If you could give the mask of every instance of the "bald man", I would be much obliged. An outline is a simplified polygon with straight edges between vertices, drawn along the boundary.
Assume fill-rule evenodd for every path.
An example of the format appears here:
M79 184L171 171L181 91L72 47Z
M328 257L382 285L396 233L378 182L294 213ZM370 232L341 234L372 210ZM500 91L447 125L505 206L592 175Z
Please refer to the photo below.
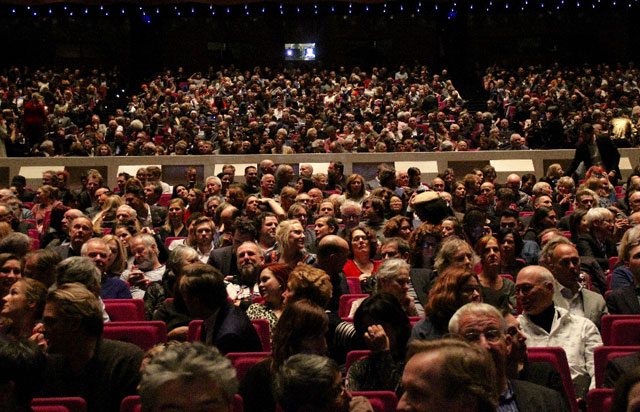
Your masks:
M333 294L328 306L329 310L338 312L339 300L341 295L350 293L349 287L342 269L348 258L349 250L348 242L336 235L327 235L322 238L318 244L317 253L317 260L315 267L323 270L330 276L333 287Z

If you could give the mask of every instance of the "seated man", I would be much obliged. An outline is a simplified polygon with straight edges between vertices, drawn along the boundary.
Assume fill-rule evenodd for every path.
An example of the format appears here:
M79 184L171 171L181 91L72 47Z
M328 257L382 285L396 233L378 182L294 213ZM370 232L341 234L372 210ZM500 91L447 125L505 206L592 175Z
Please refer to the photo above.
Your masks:
M93 225L91 220L85 215L80 215L72 220L68 226L70 242L62 244L53 248L63 259L70 257L81 255L81 246L93 236Z
M101 280L100 297L103 299L131 299L132 297L129 287L124 281L116 277L110 277L105 273L108 269L107 264L111 257L111 250L102 238L92 238L83 244L81 251L82 257L87 257L93 261L100 272Z
M243 243L248 241L252 242L256 240L257 230L254 222L246 217L238 217L233 222L233 226L230 231L233 235L232 245L214 249L211 252L207 263L221 271L225 278L229 277L233 279L239 277L239 271L236 255L238 247Z
M135 258L132 270L126 270L121 274L121 279L128 282L131 288L131 293L134 299L143 299L148 285L152 282L161 281L167 267L159 263L158 256L159 254L156 242L152 235L144 234L140 234L133 237L131 241L131 250Z
M0 399L0 410L7 412L26 412L31 411L30 402L39 389L42 383L42 375L44 370L46 358L44 352L33 342L22 340L9 340L0 342L0 388L3 395Z
M539 266L527 266L518 273L515 287L516 295L522 304L523 312L518 318L520 322L522 329L530 343L529 347L562 347L566 353L577 396L582 398L589 389L595 387L593 355L595 348L602 345L602 340L595 324L586 318L572 315L569 311L554 304L553 299L555 289L553 276L546 268Z
M580 276L580 257L574 245L563 236L555 236L543 247L542 256L555 279L554 290L554 302L557 306L562 307L570 311L572 315L585 317L590 320L599 328L602 316L608 313L604 299L600 294L587 289L582 286Z
M581 235L576 242L576 246L580 256L590 256L595 258L604 271L609 269L608 259L612 257L618 257L615 238L614 237L614 216L612 212L605 208L596 207L589 210L584 217L585 224L589 229L589 233Z
M277 372L274 381L274 392L276 400L284 412L303 412L307 411L322 412L349 412L352 399L350 394L345 387L337 364L332 360L323 356L307 354L297 354L288 358Z
M405 390L399 401L397 411L402 412L425 411L470 412L495 412L498 404L498 391L495 367L487 351L479 347L460 340L448 339L442 339L431 341L413 341L409 346L406 364L401 382Z
M209 345L214 345L224 354L231 352L262 352L262 345L254 328L244 311L229 301L222 274L217 269L205 264L196 263L187 266L183 269L184 275L180 281L179 287L190 314L196 318L204 320L200 337L201 341Z
M252 298L260 296L258 283L260 272L264 263L264 257L258 245L250 240L242 243L237 249L236 256L239 273L238 277L233 278L226 280L226 287L229 297L233 300L235 304L246 310L252 303Z
M449 332L458 335L467 342L477 344L488 350L492 357L496 368L498 389L501 393L499 406L501 410L511 410L515 407L518 411L568 411L569 409L558 392L549 389L536 384L507 377L507 366L508 356L513 348L513 338L507 331L506 322L498 310L492 306L484 303L469 303L460 308L452 317L449 324Z
M102 313L98 298L81 284L71 283L50 291L47 297L43 318L48 357L43 381L44 385L39 396L52 397L79 396L87 401L88 410L99 412L117 412L124 397L136 394L143 351L133 344L105 339L101 338L103 327Z
M184 343L168 347L162 352L155 355L144 369L139 388L142 406L142 410L149 412L205 410L224 411L232 410L233 399L238 387L235 370L230 361L214 348L197 343Z

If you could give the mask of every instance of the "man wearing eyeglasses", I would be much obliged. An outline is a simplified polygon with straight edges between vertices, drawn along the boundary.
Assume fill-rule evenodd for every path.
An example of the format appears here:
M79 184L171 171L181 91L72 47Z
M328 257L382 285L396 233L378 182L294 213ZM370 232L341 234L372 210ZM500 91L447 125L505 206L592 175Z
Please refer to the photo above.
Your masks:
M452 317L449 324L449 332L458 336L467 342L481 346L491 354L496 368L498 389L500 394L497 412L516 411L568 411L567 406L558 392L530 382L507 378L507 359L513 348L513 337L507 333L507 326L505 320L497 309L490 305L482 303L469 303L460 308Z
M595 348L602 345L602 339L594 323L586 318L572 315L568 310L554 304L553 300L554 292L554 278L551 272L542 266L527 266L518 273L515 289L516 296L523 308L523 312L518 318L523 331L527 337L530 347L561 347L565 350L577 396L582 398L588 390L595 387L593 355Z

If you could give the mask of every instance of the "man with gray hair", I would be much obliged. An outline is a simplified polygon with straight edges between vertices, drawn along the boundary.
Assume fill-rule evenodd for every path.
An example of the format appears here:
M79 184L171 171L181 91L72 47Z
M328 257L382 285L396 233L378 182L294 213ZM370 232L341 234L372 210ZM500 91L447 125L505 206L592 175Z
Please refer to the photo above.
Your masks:
M606 208L596 207L589 210L584 217L585 224L589 229L589 233L582 234L576 241L576 247L580 256L590 256L594 257L604 272L609 269L609 258L618 256L616 244L617 236L620 233L615 233L615 221L614 214Z
M518 318L523 331L527 337L530 347L561 347L565 350L577 396L583 398L588 390L595 387L594 351L596 347L602 346L602 340L597 328L593 322L585 318L573 315L567 310L554 304L553 299L555 287L553 275L545 268L541 266L527 266L518 273L515 288L516 295L522 306L523 312Z
M513 339L511 335L507 333L507 324L500 312L493 306L483 303L468 303L456 311L449 323L449 333L457 335L467 342L481 346L491 354L496 368L498 389L501 394L499 401L499 410L504 411L518 410L520 412L533 411L568 411L569 409L558 392L549 389L533 383L514 379L508 379L507 374L508 355L512 351Z
M557 236L548 241L542 251L542 256L545 263L554 276L554 295L553 300L555 304L570 311L572 315L585 317L590 320L599 328L602 315L608 314L604 298L598 293L586 289L581 282L580 257L576 248L565 236Z
M306 411L323 412L350 412L351 395L344 386L339 368L333 360L323 356L308 354L297 354L288 358L276 373L274 381L274 394L276 400L284 412L302 412Z
M64 243L53 248L63 259L74 256L80 256L82 245L93 236L93 225L91 220L85 215L80 215L72 220L69 225L69 243Z
M343 238L345 237L348 230L354 227L357 227L360 223L362 212L362 207L358 203L351 201L345 200L340 209L342 222L345 226L339 230L337 235Z
M169 347L154 356L145 368L143 372L139 388L143 412L159 412L171 410L187 411L198 410L230 411L238 388L235 370L230 361L226 358L214 347L196 343L183 343Z
M121 279L128 282L131 288L131 293L134 299L143 299L148 285L152 282L156 282L161 281L166 269L166 267L159 262L158 257L159 253L157 245L153 236L146 234L137 234L131 241L131 250L135 259L134 264L131 270L126 270L121 274Z
M101 276L101 282L100 295L101 299L131 299L132 297L129 287L124 281L116 277L110 276L107 272L109 268L107 263L111 256L111 250L102 238L91 238L81 247L81 256L86 257L92 260L100 272Z

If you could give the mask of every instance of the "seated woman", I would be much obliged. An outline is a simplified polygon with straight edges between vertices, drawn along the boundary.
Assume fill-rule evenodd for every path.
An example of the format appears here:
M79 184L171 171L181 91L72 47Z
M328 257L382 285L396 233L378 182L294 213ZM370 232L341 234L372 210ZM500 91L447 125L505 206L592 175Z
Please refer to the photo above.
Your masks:
M47 289L44 284L36 280L28 278L23 278L14 283L11 287L8 294L3 297L3 306L0 318L0 326L3 334L11 337L15 339L30 337L36 324L42 317L46 299Z
M467 303L483 301L481 290L481 285L471 268L459 267L449 267L440 274L430 292L429 299L424 309L426 317L413 326L411 338L425 340L437 339L448 333L449 320L458 309Z
M530 223L523 236L523 240L538 241L538 237L541 232L546 229L557 227L558 219L556 212L551 208L543 206L539 206L534 213Z
M278 226L276 233L276 238L278 249L265 256L265 263L279 263L287 265L293 268L299 263L314 264L316 259L314 255L305 250L305 234L303 226L297 219L283 220Z
M123 203L122 199L118 195L114 195L108 197L105 201L102 207L101 212L96 215L93 220L94 232L101 233L103 228L109 228L113 229L117 221L117 210Z
M385 293L389 293L395 297L401 305L407 316L418 316L413 298L408 295L410 280L409 275L410 267L408 263L401 259L388 259L382 263L375 275L375 287L374 294ZM349 315L352 319L355 315L356 311L365 298L353 301Z
M102 276L100 296L103 299L131 299L132 297L128 284L121 280L120 277L126 266L127 256L124 246L120 239L116 235L110 234L102 238L105 243L110 250L110 254L106 262L104 271Z
M511 229L502 229L497 236L500 250L501 260L500 274L511 274L515 280L518 273L525 265L525 262L519 258L523 247L523 242L518 231Z
M303 299L287 304L274 331L273 339L272 356L254 365L248 372L239 387L239 393L244 400L244 412L272 412L276 410L276 403L274 399L271 385L273 374L284 362L288 358L292 355L300 353L325 355L327 350L325 335L328 328L328 320L324 309L308 300Z
M184 222L185 205L181 198L177 198L175 199L171 199L168 205L168 214L164 225L158 230L158 234L163 242L169 237L187 237L188 235L187 227Z
M162 281L150 283L144 296L145 310L145 315L147 320L155 319L155 314L167 323L167 330L170 331L185 321L185 316L189 316L183 301L175 303L176 295L178 281L182 274L183 268L188 265L199 261L197 252L189 246L180 246L170 252L166 265L166 270L163 276ZM166 302L170 298L174 298L173 302Z
M368 349L372 351L371 355L354 363L348 371L349 389L353 391L391 391L398 392L405 363L407 343L411 333L411 326L406 313L402 308L396 298L387 293L379 293L364 300L355 314L354 321L356 331L357 347L363 349Z
M475 251L480 256L481 272L477 275L482 286L498 291L507 296L512 307L516 307L515 285L513 281L504 278L500 276L501 260L500 250L497 239L492 236L484 236L476 244Z
M8 294L11 287L15 282L22 278L21 261L18 256L8 253L2 253L0 256L0 296L4 296Z
M413 268L431 269L433 266L436 250L440 242L441 238L440 228L432 223L425 222L412 232L409 238L409 243L411 248L410 259Z
M284 305L284 294L287 288L288 277L291 271L290 267L282 264L274 263L263 267L259 277L259 287L260 293L265 303L254 303L249 306L247 310L247 316L251 319L266 319L269 323L269 328L272 340L275 327L282 313Z
M634 278L632 273L628 266L628 262L630 257L630 245L636 243L640 238L640 226L634 226L634 227L626 231L619 246L619 262L613 270L611 280L609 287L612 290L618 289L627 286L634 286Z
M383 234L385 238L395 237L399 237L409 242L413 227L411 221L408 217L404 216L395 216L387 220L383 228Z
M35 217L37 230L42 231L46 214L51 212L54 207L62 204L58 199L58 189L49 185L43 185L37 189L36 197L34 201L35 203L31 210Z
M357 277L364 286L363 290L371 291L374 285L368 280L372 275L376 273L382 262L373 260L377 250L377 238L375 232L371 229L361 225L348 230L345 239L349 245L349 258L343 268L343 272L346 277Z

